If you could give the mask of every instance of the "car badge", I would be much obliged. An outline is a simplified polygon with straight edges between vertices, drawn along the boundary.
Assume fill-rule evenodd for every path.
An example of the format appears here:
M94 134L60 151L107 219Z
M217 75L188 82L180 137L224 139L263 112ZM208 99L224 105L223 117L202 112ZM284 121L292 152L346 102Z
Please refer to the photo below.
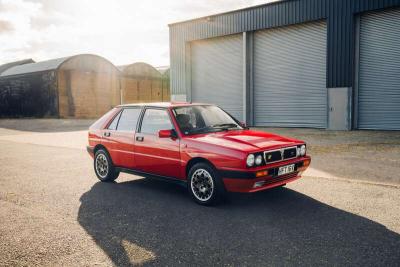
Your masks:
M270 153L268 156L268 160L269 160L273 157L272 156Z
M284 153L284 149L280 149L281 157L283 160Z

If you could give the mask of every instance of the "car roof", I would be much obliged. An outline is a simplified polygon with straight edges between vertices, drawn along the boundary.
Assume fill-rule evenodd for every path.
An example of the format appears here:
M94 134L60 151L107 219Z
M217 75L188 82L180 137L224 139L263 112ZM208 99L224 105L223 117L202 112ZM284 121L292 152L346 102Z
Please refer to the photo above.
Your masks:
M142 106L151 107L161 107L166 108L177 107L186 106L205 105L209 105L211 104L202 103L198 103L180 102L153 102L149 103L138 103L124 104L117 106L120 107L144 107Z

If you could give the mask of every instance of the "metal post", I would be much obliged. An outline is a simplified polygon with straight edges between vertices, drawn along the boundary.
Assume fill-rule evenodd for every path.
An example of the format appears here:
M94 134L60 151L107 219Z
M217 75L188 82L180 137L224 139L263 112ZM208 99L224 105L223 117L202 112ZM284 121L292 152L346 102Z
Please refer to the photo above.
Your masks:
M253 126L254 122L253 118L254 113L253 106L253 32L243 32L243 119L249 126Z
M354 81L353 85L354 89L354 93L352 95L352 100L353 106L351 116L353 123L352 122L353 129L357 129L358 127L358 103L359 81L359 74L360 46L360 17L358 14L355 18L355 45L354 54L355 52L354 61Z

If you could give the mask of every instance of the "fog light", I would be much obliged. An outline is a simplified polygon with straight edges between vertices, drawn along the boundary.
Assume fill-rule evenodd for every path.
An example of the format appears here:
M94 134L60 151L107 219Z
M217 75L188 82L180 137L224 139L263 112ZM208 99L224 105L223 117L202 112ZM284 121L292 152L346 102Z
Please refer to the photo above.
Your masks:
M302 166L298 168L299 174L300 175L301 175L300 172L302 172L307 169L307 168L310 164L311 160L309 159L307 159L303 161L303 165Z
M311 160L310 159L306 159L303 163L304 168L305 167L308 167L310 164Z
M265 181L259 181L255 183L254 184L253 188L255 188L263 186L265 183Z
M260 171L256 172L256 177L260 177L267 176L268 175L268 171L266 170L262 171Z

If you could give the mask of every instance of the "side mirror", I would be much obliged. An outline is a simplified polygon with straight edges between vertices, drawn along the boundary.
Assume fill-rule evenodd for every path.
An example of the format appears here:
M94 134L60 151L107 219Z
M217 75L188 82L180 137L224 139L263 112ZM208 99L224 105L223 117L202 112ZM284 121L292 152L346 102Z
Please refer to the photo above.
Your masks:
M241 121L240 122L240 126L244 127L242 128L247 128L246 123Z
M158 134L159 134L159 138L176 138L176 135L175 130L171 129L167 129L169 130L160 130Z

